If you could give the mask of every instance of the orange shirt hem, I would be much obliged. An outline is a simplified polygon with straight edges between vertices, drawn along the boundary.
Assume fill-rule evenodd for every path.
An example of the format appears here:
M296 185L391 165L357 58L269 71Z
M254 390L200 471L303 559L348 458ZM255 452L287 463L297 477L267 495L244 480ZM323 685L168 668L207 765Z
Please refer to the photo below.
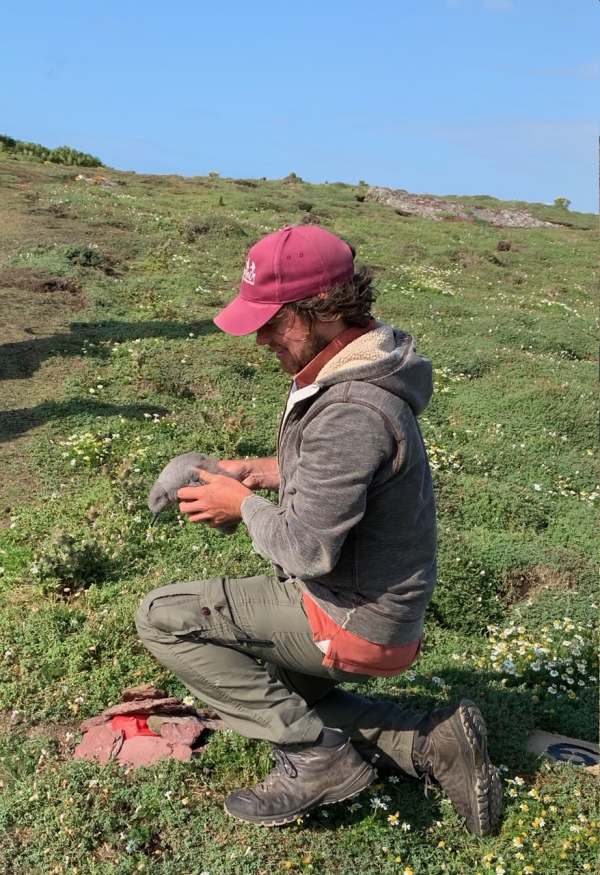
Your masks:
M376 676L395 676L410 667L419 655L421 644L421 640L402 645L389 646L374 643L360 637L338 626L305 591L303 595L303 603L313 634L313 641L318 642L329 642L322 663L325 667L339 669L353 673L361 673Z

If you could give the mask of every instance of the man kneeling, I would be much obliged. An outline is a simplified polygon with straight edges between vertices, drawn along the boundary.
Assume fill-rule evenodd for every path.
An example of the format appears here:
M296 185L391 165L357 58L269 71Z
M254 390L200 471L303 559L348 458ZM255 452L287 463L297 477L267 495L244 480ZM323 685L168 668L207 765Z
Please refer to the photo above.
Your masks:
M229 460L219 463L229 476L200 472L205 485L179 489L180 509L191 521L220 526L244 520L256 551L275 565L273 577L221 578L165 586L148 594L137 614L137 627L145 646L233 729L250 738L266 739L274 745L276 767L259 786L231 793L224 804L230 815L264 826L287 824L317 805L336 803L357 795L377 777L373 766L391 768L411 777L428 777L438 782L474 834L485 835L493 831L501 816L501 782L488 756L485 725L479 709L469 700L424 714L337 688L341 682L396 675L407 669L419 655L425 612L435 584L436 522L431 475L417 417L431 398L431 362L417 354L413 337L371 317L374 294L368 269L355 270L353 248L319 226L287 227L260 240L249 250L239 295L214 320L222 330L238 336L255 332L258 345L267 345L293 379L279 434L277 459ZM254 494L257 489L279 490L278 505Z

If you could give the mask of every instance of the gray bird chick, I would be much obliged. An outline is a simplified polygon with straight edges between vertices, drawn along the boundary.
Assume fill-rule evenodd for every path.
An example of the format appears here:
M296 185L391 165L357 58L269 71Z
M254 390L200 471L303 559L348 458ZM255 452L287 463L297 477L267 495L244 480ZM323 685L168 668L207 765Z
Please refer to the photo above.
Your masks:
M233 476L224 470L220 469L218 462L215 458L194 452L190 452L175 457L162 469L148 496L148 506L150 511L156 515L160 513L169 506L177 503L177 493L179 489L185 486L203 485L205 481L201 479L195 469L201 468L211 473L227 476ZM230 523L216 528L224 534L231 534L237 529L237 523Z

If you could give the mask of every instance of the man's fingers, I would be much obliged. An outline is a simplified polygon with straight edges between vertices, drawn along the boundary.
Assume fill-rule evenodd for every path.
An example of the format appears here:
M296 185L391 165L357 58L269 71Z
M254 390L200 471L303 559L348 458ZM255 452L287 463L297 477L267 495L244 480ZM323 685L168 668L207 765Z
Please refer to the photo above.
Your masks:
M190 500L198 499L201 494L200 490L201 490L205 487L198 485L200 486L187 486L180 488L177 492L177 497L180 499L186 499Z
M200 468L195 469L201 479L206 483L210 483L215 481L226 475L221 474L214 474Z
M193 501L179 501L179 508L180 512L185 514L196 513L201 513L206 511L206 509L203 502L198 500Z
M206 513L196 513L189 516L189 522L203 522L205 521L212 525L217 525L214 523L212 514Z

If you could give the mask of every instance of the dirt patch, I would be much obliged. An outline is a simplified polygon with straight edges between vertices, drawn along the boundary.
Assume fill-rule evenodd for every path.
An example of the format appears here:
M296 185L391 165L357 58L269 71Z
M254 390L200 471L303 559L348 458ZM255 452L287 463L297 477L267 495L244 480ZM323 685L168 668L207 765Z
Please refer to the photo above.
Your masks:
M59 742L63 741L65 736L69 733L75 734L79 732L80 721L76 720L72 721L65 721L54 723L44 723L28 726L23 721L23 713L16 710L14 711L0 711L0 734L6 734L15 731L24 732L28 738L47 738Z
M416 216L433 220L483 222L500 227L530 228L551 227L556 223L539 220L526 210L506 209L495 209L484 207L472 207L457 201L426 195L416 195L402 189L397 190L381 187L370 187L365 196L366 200L393 207L397 214L407 217Z
M120 857L120 852L117 850L111 847L106 840L99 848L94 851L94 856L96 860L102 863L111 863Z
M576 582L571 575L564 571L559 571L546 565L537 565L520 569L513 569L506 578L507 596L509 604L530 598L542 589L568 590L573 588Z
M68 294L71 298L71 304L76 309L82 309L86 303L85 295L78 281L73 278L52 275L46 272L28 268L7 268L0 271L0 288L14 289L43 294L62 292Z
M80 731L80 721L66 721L55 723L44 723L35 725L28 728L27 735L30 738L46 738L55 741L61 746L71 747L71 736L77 735Z
M8 736L13 733L29 739L43 739L53 745L54 755L63 761L71 758L75 744L80 739L80 721L62 721L54 723L50 722L42 723L30 726L24 722L22 712L16 711L12 712L4 711L0 713L0 735Z

